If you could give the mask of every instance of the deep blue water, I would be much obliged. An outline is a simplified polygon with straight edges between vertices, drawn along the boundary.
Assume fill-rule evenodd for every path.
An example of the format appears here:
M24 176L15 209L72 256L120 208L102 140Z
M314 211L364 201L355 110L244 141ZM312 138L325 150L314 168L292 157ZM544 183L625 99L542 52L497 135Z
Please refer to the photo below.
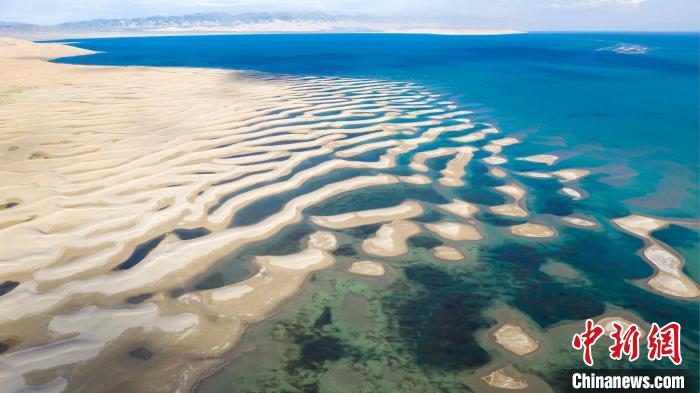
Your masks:
M597 167L606 181L625 190L616 197L630 200L638 211L656 214L698 217L699 75L699 34L597 34L532 34L497 36L446 36L379 34L333 34L237 35L82 39L73 45L104 53L56 60L60 62L88 64L214 67L299 75L322 75L367 77L418 82L445 94L467 108L477 108L507 133L532 132L526 141L543 151L570 147L580 155L572 161L581 166ZM648 49L643 54L622 54L613 50L620 43L634 44Z

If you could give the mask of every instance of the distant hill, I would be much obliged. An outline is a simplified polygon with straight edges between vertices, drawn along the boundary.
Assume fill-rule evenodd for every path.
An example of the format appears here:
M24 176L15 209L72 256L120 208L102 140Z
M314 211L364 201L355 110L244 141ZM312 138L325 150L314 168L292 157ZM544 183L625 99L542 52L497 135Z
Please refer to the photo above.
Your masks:
M236 14L220 13L200 13L176 16L153 16L136 18L104 19L70 22L48 26L14 22L0 22L0 36L5 36L32 39L41 39L95 36L124 36L129 35L221 33L288 32L381 32L453 34L500 34L516 32L508 30L474 30L425 27L415 27L395 26L378 23L365 16L333 15L317 12L296 13L286 12L261 12Z
M107 19L99 19L84 21L68 22L49 26L29 24L25 23L0 21L0 35L14 35L26 33L74 33L107 32L128 32L191 31L231 31L235 32L250 31L308 31L343 30L349 28L353 31L349 18L330 15L316 12L302 13L276 12L278 13L246 13L233 15L226 13L203 13L175 16L154 16L135 18Z

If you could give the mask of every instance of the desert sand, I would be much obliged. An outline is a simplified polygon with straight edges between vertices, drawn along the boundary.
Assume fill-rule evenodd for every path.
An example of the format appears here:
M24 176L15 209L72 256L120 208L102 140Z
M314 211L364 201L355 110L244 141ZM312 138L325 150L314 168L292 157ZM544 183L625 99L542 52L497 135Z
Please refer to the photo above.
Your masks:
M469 123L452 104L436 104L434 93L405 93L416 88L413 84L367 79L305 77L276 77L217 69L81 66L50 63L47 59L91 53L68 45L0 39L0 182L3 186L0 215L0 244L13 246L0 248L0 276L14 284L0 296L0 337L12 337L17 346L0 355L0 385L6 391L123 391L188 391L199 378L225 362L223 355L236 345L246 328L269 317L298 290L312 272L332 266L338 241L331 231L319 231L302 240L301 251L290 255L258 256L248 261L256 271L251 277L207 290L191 289L192 282L222 261L250 244L269 238L305 218L303 210L338 195L366 188L403 183L425 183L427 177L388 175L381 171L395 167L397 158L435 140L441 133ZM364 246L381 256L406 252L405 238L421 230L415 223L399 220L386 224ZM281 197L315 179L326 179L315 187L286 199L274 210L245 226L229 225L240 212L255 213L254 204L266 198ZM460 179L471 154L463 148L447 177ZM428 105L440 108L441 115L452 123L442 126L440 118L411 121ZM322 176L348 169L370 169L369 174L336 181ZM129 354L140 347L142 353L154 353L156 361L132 362ZM409 139L391 139L424 126L430 129ZM403 204L399 217L416 213L417 205ZM353 160L357 155L379 152L377 161ZM173 232L180 228L201 234L183 239ZM334 218L343 225L363 215ZM135 259L137 247L151 244L147 252ZM321 164L304 168L306 162L328 156ZM405 120L400 124L387 123L399 117Z

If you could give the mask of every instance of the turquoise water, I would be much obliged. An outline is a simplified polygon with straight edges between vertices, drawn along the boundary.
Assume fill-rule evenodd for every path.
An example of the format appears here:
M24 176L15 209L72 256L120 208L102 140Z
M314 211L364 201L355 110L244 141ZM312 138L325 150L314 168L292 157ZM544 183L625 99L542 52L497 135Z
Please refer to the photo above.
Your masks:
M344 230L336 268L314 274L301 295L285 306L283 312L250 331L231 356L232 364L201 384L201 392L312 391L468 391L461 381L469 373L503 356L483 342L481 332L497 323L500 308L526 316L550 347L545 356L529 359L507 359L522 372L539 376L559 392L569 383L561 373L568 368L581 367L580 355L569 348L568 324L614 309L625 309L650 322L679 321L683 327L683 367L698 381L698 303L662 297L632 284L654 272L636 253L644 243L613 228L607 220L635 213L699 220L698 177L699 38L697 34L534 34L489 37L463 36L329 34L325 35L258 35L83 39L74 45L103 53L57 60L61 62L88 64L217 67L290 75L365 77L414 82L455 102L458 107L475 111L472 120L496 124L504 133L520 135L526 143L507 147L507 157L553 152L563 159L551 168L588 168L594 173L577 183L589 196L577 202L556 192L561 186L557 180L518 178L530 195L526 205L538 218L582 214L600 221L602 227L592 232L555 224L559 237L539 242L504 236L501 227L526 221L498 216L483 211L475 217L489 228L486 241L456 245L474 264L446 264L430 258L428 249L444 241L426 232L411 239L411 253L382 261L393 271L387 279L357 279L342 269L363 256L358 244L376 231L377 225ZM446 218L444 213L430 206L455 197L487 207L505 203L503 195L490 189L505 182L487 175L480 151L470 165L465 186L448 189L404 184L364 189L342 194L307 209L304 215L325 215L395 205L409 198L424 202L427 212L416 221L431 222ZM223 259L215 269L179 291L217 287L240 280L254 273L249 261L253 255L287 254L301 250L300 240L315 229L305 221ZM328 183L367 172L346 170L319 177L294 190L258 201L235 215L229 226L249 225L264 219L293 198ZM657 238L677 250L686 260L685 272L698 281L698 229L673 225L656 233ZM578 282L568 282L544 273L539 268L548 261L563 261L586 277ZM509 171L541 170L540 165L512 160L502 166ZM627 54L616 49L621 42L646 47L645 53ZM402 156L391 173L407 175L411 156ZM429 160L433 179L449 158ZM418 150L457 145L443 137ZM670 364L639 362L628 367L666 367ZM355 159L376 160L378 153L367 153ZM328 157L321 157L294 171L317 164Z

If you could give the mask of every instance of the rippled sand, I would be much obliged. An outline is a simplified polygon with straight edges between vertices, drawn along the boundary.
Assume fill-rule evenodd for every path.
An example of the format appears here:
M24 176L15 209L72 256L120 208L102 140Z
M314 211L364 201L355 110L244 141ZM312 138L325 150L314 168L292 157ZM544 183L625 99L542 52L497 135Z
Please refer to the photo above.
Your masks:
M205 290L182 290L228 255L305 219L303 210L339 194L377 186L432 183L430 178L419 174L396 176L380 172L396 166L396 158L438 138L441 133L462 131L474 127L451 105L436 104L436 95L419 93L412 84L364 79L272 76L212 69L133 67L92 67L47 63L45 59L90 53L74 47L0 39L0 128L0 176L3 186L3 209L0 213L0 243L13 245L0 248L0 272L6 282L0 301L0 336L15 344L0 356L0 383L8 393L33 388L43 391L187 391L204 375L222 364L222 356L236 344L247 327L272 315L283 301L295 294L311 272L332 266L338 241L333 232L317 231L303 239L299 253L256 257L250 262L258 272L241 281ZM397 207L314 218L318 225L329 230L389 221L362 245L369 255L391 256L407 252L406 239L422 229L407 219L423 212L418 202L407 202ZM264 198L286 193L331 173L346 169L366 169L366 174L323 183L299 193L259 221L243 226L230 224L237 214ZM443 184L459 185L475 147L456 147L454 160L442 173ZM462 215L474 213L471 206L455 203L445 208ZM415 114L429 105L434 108L431 120L419 120ZM376 151L380 157L372 161L353 159ZM440 126L443 118L461 124ZM428 127L419 135L411 137L417 127ZM315 159L318 165L301 166ZM387 123L399 117L402 123Z

